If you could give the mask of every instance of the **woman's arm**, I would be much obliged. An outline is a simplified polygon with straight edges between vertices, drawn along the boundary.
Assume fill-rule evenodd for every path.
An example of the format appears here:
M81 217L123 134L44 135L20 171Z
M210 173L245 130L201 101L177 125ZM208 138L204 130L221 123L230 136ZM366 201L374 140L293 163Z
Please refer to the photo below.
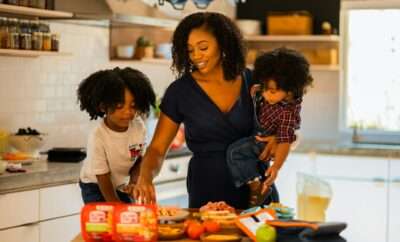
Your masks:
M107 202L111 202L120 201L116 192L113 186L111 179L110 173L105 173L107 174L97 175L96 176L100 190L102 194L106 201Z
M155 192L153 184L153 178L157 175L161 168L164 158L169 147L172 141L176 135L179 127L179 125L173 121L166 115L161 112L160 118L159 118L156 129L151 142L143 158L137 183L134 189L133 194L134 198L139 202L148 203L154 203L156 200L155 196Z
M276 179L278 175L278 173L287 157L289 153L290 147L290 143L279 143L277 146L274 156L273 165L269 167L265 173L266 180L264 182L263 187L261 191L263 193L267 191L268 187L270 187Z

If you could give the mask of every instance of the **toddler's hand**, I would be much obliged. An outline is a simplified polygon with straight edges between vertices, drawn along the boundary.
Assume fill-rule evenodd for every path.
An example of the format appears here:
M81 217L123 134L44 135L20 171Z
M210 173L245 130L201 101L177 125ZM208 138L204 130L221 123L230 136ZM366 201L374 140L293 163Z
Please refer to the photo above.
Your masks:
M250 90L251 97L254 97L257 91L259 91L261 89L261 85L260 84L256 84L252 86Z

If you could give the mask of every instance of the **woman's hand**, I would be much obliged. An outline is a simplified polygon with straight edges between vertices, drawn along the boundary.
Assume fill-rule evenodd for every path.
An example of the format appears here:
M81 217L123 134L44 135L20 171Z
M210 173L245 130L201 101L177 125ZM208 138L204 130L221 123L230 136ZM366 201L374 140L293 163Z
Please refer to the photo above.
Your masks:
M256 84L252 86L250 90L251 97L254 97L255 96L257 91L261 90L261 86L260 84Z
M143 204L152 204L156 203L156 198L154 185L151 178L148 177L142 174L138 177L138 179L136 184L133 188L132 194L136 202L136 203Z
M273 166L270 166L265 173L266 180L263 183L262 190L261 188L261 192L263 195L274 182L277 177L279 169Z
M274 155L277 147L277 144L275 136L255 136L255 137L257 141L267 143L264 148L264 150L260 153L259 158L259 159L263 161L267 161L271 159Z

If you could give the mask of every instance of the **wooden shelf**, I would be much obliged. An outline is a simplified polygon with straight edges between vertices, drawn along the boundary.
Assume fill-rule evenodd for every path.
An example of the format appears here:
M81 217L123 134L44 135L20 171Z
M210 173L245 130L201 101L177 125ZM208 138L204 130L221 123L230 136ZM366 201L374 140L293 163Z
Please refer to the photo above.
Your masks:
M0 55L5 56L25 57L30 57L49 56L72 56L72 53L63 52L49 51L40 51L28 50L8 49L0 49Z
M341 38L337 35L259 35L255 36L244 36L245 41L252 42L327 42L338 43L340 39Z
M18 15L30 16L34 17L53 18L71 18L73 17L73 13L58 11L42 9L28 7L18 6L7 4L0 4L0 13L4 13Z
M325 71L330 71L335 72L340 71L340 69L339 65L329 65L317 64L313 64L315 65L310 65L310 70L312 71L316 71L320 72ZM252 69L255 67L251 64L245 65L249 68Z
M140 60L134 59L115 58L112 58L111 61L127 61L139 63L157 64L166 65L171 65L172 63L172 59L153 58L144 58Z

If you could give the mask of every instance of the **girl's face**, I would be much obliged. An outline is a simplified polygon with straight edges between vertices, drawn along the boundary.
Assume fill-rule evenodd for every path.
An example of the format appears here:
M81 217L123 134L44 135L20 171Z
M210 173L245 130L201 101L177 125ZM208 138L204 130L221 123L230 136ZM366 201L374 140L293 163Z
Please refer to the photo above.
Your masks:
M212 34L203 28L196 28L191 31L188 38L187 46L189 57L191 61L200 73L205 74L210 72L221 66L220 50L216 38Z
M112 130L119 132L123 132L127 130L129 126L130 121L134 118L136 113L134 96L132 94L129 90L125 88L124 96L124 103L121 103L116 106L115 110L108 110L106 113L105 122L107 126L108 127Z
M278 89L276 82L277 81L270 79L272 80L264 81L265 85L265 87L263 91L262 90L262 95L265 101L272 105L285 100L287 102L290 96L289 93L281 89Z

